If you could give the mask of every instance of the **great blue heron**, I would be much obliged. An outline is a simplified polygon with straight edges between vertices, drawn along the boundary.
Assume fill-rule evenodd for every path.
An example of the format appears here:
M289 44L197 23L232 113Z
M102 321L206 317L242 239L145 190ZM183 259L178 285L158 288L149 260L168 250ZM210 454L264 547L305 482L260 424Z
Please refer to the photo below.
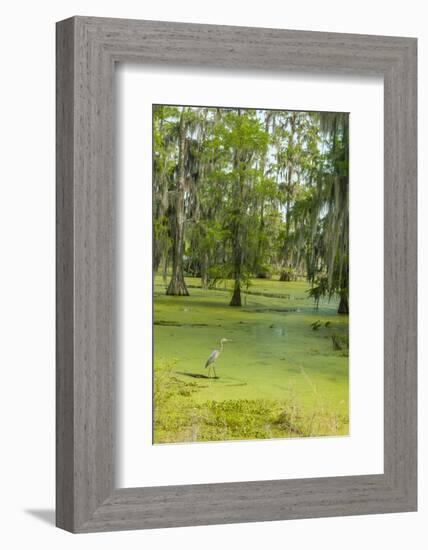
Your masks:
M209 368L208 373L208 378L210 378L211 371L211 367L213 369L215 378L217 378L217 377L214 365L215 362L223 350L223 343L231 341L225 338L220 339L220 349L216 349L212 351L207 360L205 366L205 368Z

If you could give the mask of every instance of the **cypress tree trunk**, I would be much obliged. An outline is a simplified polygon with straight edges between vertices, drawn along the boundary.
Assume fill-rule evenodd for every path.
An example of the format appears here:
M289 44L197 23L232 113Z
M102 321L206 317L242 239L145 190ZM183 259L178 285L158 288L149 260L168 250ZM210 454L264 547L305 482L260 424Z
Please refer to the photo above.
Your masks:
M166 286L167 280L168 267L169 259L169 255L167 251L165 254L163 266L163 274L162 274L164 283Z
M346 266L342 275L342 282L340 290L340 301L338 309L338 314L349 314L349 298L348 300L349 292L349 285L348 266Z
M204 290L208 289L209 276L208 278L208 256L207 252L202 253L201 272L201 285Z
M257 238L257 250L254 264L253 268L257 273L257 278L264 278L267 274L261 269L262 247L262 242L264 231L265 226L264 217L264 199L262 199L260 210L260 219Z
M348 296L344 294L341 295L339 306L338 309L338 314L349 314L349 309Z
M160 264L162 256L161 251L155 246L154 245L153 258L153 272L156 273L159 269Z
M233 248L234 270L234 290L230 304L230 306L241 306L241 281L242 259L242 251L240 243L239 234L240 229L239 224L236 223L234 228L233 237Z
M286 219L285 228L284 251L284 266L286 270L290 267L290 245L289 241L291 218L291 209L292 197L294 189L293 181L294 167L295 160L294 155L290 155L287 160L286 185ZM291 117L290 126L290 141L294 147L296 143L295 137L296 125L296 113L294 112ZM279 279L284 280L288 279Z
M230 304L230 306L241 306L241 282L242 260L241 233L241 223L240 223L242 200L242 186L240 170L241 166L240 165L241 163L239 151L235 147L234 162L234 168L236 175L236 179L234 191L234 208L232 228L232 238L234 277L234 290ZM240 109L238 109L238 116L241 115Z
M185 206L184 202L185 184L185 164L186 126L184 120L185 109L183 108L180 119L179 130L179 145L178 164L177 185L175 201L175 215L172 221L172 228L171 226L173 240L172 249L173 268L172 277L166 292L167 295L189 296L189 294L184 280L183 267L184 241Z
M242 251L240 243L240 227L238 223L236 223L233 238L233 246L234 268L234 290L230 304L230 306L241 306L241 281L242 259Z
M241 296L240 279L236 278L235 277L234 290L230 304L230 306L240 306L242 305L241 300Z

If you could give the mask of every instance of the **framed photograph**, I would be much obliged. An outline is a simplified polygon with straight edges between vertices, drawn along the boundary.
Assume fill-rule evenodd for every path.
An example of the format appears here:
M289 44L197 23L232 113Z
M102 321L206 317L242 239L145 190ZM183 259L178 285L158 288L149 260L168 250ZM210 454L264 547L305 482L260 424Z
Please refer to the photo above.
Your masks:
M348 319L349 309L349 219L348 204L349 114L222 107L153 105L153 210L152 214L154 301L153 444L349 435ZM217 346L204 358L211 344ZM324 389L328 376L332 386Z
M57 526L73 532L85 532L412 511L417 507L416 356L416 39L81 17L57 23Z

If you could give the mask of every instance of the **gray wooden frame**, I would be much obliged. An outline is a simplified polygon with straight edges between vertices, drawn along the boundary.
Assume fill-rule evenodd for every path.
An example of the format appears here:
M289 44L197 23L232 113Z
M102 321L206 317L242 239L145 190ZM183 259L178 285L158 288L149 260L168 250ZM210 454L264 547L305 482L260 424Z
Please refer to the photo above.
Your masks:
M57 23L57 448L57 526L73 532L83 532L258 521L376 513L414 511L417 505L416 340L416 94L416 39L394 37L341 34L99 18L75 17ZM114 430L115 296L115 219L113 99L114 66L117 61L251 70L328 72L381 75L384 79L384 219L385 225L384 314L385 356L384 367L384 475L375 475L184 486L116 489L114 485L115 434Z

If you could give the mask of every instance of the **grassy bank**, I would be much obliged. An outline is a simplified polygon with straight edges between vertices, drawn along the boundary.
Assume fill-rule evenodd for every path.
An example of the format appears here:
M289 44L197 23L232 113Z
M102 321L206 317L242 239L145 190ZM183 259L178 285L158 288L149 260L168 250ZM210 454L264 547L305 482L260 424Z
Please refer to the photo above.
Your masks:
M154 439L156 443L328 435L348 434L348 365L347 348L348 318L336 315L337 301L321 302L318 310L314 309L313 301L307 295L307 284L303 282L283 282L268 280L254 280L245 295L243 308L229 307L230 285L227 281L215 290L202 290L198 279L186 279L191 297L165 296L165 287L161 277L156 277L154 288L154 352L155 356L154 401L155 418ZM208 379L204 364L210 352L217 347L221 338L230 338L216 364L218 379Z

